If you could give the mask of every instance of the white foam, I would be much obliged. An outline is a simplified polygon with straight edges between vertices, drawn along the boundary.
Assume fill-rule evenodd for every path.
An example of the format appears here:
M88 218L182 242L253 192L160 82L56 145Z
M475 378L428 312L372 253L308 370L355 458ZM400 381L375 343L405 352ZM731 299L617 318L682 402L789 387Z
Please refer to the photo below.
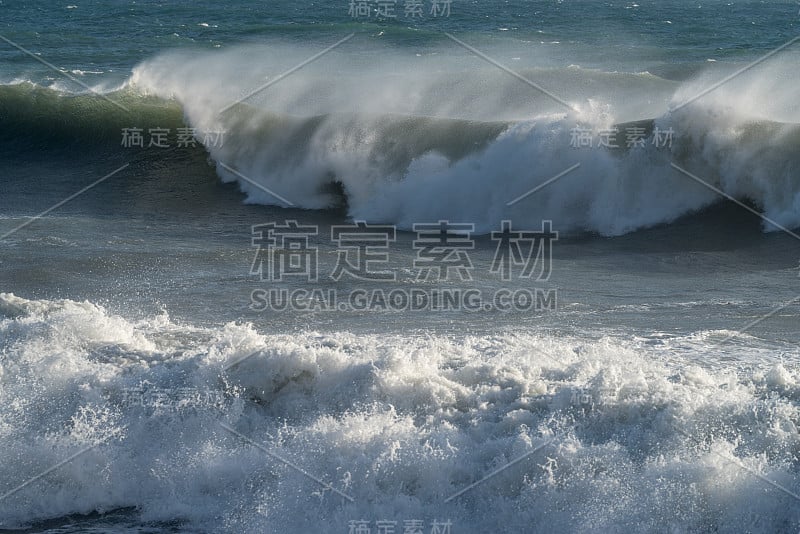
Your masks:
M793 453L800 443L797 432L799 385L796 367L771 364L746 370L704 367L694 356L713 357L718 350L712 338L694 338L695 350L675 355L671 347L685 343L679 339L656 345L617 337L579 337L510 332L456 339L441 336L326 334L313 332L266 336L244 323L206 329L177 324L164 315L132 322L90 302L30 300L0 294L0 429L0 479L3 493L89 446L97 445L0 502L1 527L14 527L48 517L134 506L142 521L183 519L189 531L347 531L349 520L425 520L452 520L454 532L569 530L605 532L645 531L773 531L796 528L800 518L794 497L755 475L763 476L792 493L800 491ZM186 409L145 409L122 402L124 389L146 381L167 391L188 387L226 395L221 404L199 402ZM453 495L515 459L520 461L448 502ZM288 462L352 498L353 503L289 466ZM266 448L266 453L227 431L220 422Z

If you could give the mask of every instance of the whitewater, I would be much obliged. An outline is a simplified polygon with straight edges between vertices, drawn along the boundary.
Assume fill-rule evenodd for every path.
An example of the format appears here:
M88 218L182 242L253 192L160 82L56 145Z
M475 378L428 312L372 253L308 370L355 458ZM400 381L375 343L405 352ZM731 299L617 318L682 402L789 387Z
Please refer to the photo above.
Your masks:
M705 368L675 356L676 348L689 345L703 353L706 341L733 333L710 331L660 341L604 335L594 338L511 332L465 337L333 334L261 335L252 325L230 323L213 329L175 323L166 313L132 322L89 302L28 300L4 293L0 298L3 363L4 448L3 480L23 480L78 450L92 448L52 475L48 483L6 499L2 506L5 525L24 524L32 517L123 510L107 519L107 528L134 523L205 525L208 530L284 531L311 530L347 531L351 520L455 519L457 531L552 529L597 532L641 530L724 531L788 529L800 519L793 498L753 475L754 471L783 487L795 485L794 454L797 449L798 377L778 361L749 369ZM143 406L125 402L126 387L141 386L157 391L184 391L182 401ZM477 477L511 461L519 465L451 500ZM251 438L269 452L243 446ZM769 351L754 351L749 356L759 360ZM191 392L219 392L194 399Z

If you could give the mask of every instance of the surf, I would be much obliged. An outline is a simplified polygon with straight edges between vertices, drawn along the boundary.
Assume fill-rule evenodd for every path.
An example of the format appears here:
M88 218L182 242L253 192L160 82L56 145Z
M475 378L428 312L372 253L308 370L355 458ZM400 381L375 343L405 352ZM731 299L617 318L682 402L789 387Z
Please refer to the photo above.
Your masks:
M522 71L562 89L581 81L599 86L607 97L576 94L569 109L543 97L512 78L487 81L482 73L470 74L458 64L450 71L384 77L380 71L356 76L340 57L330 61L349 75L301 71L257 95L241 100L261 82L254 71L231 83L230 73L258 49L237 49L224 54L169 52L139 64L126 86L105 94L67 94L26 83L0 87L0 111L6 121L5 140L10 147L43 146L119 151L125 129L191 129L198 132L219 131L222 143L197 138L195 158L208 157L221 181L238 185L249 203L319 210L345 206L349 217L411 228L414 222L443 219L473 222L478 233L487 233L506 219L534 227L543 219L557 220L560 230L615 236L666 223L707 209L727 196L752 206L765 216L764 231L800 226L800 120L790 111L788 95L763 81L740 81L676 110L711 81L700 75L687 82L671 82L648 73L603 72L575 67ZM169 163L172 154L144 147L131 153L142 162L156 157ZM660 86L656 102L626 101L632 92ZM668 146L656 143L655 132L672 132ZM432 97L445 89L452 98L442 105ZM577 130L588 132L588 143L575 143ZM771 92L771 101L754 101L755 96ZM632 129L642 136L634 145L629 142ZM129 111L120 110L112 101L122 103Z

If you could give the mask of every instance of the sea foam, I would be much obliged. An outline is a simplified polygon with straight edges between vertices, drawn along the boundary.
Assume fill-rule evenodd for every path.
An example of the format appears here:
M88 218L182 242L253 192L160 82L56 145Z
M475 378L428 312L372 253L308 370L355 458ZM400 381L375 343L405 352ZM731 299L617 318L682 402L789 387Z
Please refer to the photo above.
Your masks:
M596 532L790 530L800 522L796 498L800 483L793 465L798 446L798 375L779 363L716 369L699 364L694 358L719 352L712 333L690 338L661 338L658 345L634 338L509 332L455 339L439 335L369 335L311 332L266 336L247 323L205 328L176 323L164 314L133 321L90 302L29 300L4 293L0 297L0 440L5 459L0 468L5 493L66 459L73 458L0 501L3 528L19 527L45 518L134 507L139 521L179 521L187 531L348 531L350 521L425 521L452 521L454 532L486 532L502 524L505 531L576 530ZM758 354L741 355L753 363ZM145 398L130 395L144 389Z

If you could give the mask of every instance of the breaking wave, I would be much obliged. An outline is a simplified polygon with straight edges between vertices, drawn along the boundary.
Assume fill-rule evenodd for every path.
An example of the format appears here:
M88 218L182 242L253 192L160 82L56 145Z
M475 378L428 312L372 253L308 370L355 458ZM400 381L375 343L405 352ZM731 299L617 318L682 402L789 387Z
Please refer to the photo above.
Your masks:
M720 369L699 366L692 359L716 352L714 341L727 333L702 332L686 337L659 337L659 342L610 336L563 336L513 332L456 339L435 335L359 335L346 332L263 335L250 324L233 323L209 328L177 323L164 314L131 321L92 302L33 300L0 294L0 443L6 460L0 466L0 512L0 528L18 528L94 512L123 523L126 514L134 524L167 522L190 531L347 531L350 520L452 520L454 532L485 532L502 523L508 532L545 528L594 532L795 530L800 518L792 493L800 492L800 480L793 465L798 446L800 378L776 362L767 363L756 354L739 355L751 364ZM489 473L517 459L516 465L453 497ZM69 457L73 459L22 488L16 487ZM131 391L145 392L148 402L132 402Z
M201 131L224 131L224 141L205 146L223 182L238 182L248 202L322 209L346 204L350 217L410 227L414 222L443 219L476 223L478 232L488 232L506 218L524 227L550 218L560 230L618 235L674 220L704 209L723 198L720 193L750 204L765 215L764 230L800 227L800 120L791 94L780 87L786 76L741 77L671 113L668 108L695 98L714 78L703 75L681 84L646 73L609 73L576 67L520 71L566 99L560 104L514 78L491 71L471 71L460 65L440 71L425 63L419 71L405 64L365 72L361 63L350 67L343 57L327 58L322 72L301 70L270 85L252 65L258 50L247 48L218 54L181 52L161 55L136 67L127 87L105 95L130 107L128 113L96 95L67 96L24 83L0 88L0 107L16 133L8 142L42 143L60 139L99 142L118 148L121 128L135 126L176 128L187 125ZM644 128L644 146L628 148L626 134L632 126ZM599 133L614 128L619 149L598 148ZM575 128L593 132L592 147L575 148ZM673 132L669 146L655 143L654 130ZM270 62L282 56L271 49Z

